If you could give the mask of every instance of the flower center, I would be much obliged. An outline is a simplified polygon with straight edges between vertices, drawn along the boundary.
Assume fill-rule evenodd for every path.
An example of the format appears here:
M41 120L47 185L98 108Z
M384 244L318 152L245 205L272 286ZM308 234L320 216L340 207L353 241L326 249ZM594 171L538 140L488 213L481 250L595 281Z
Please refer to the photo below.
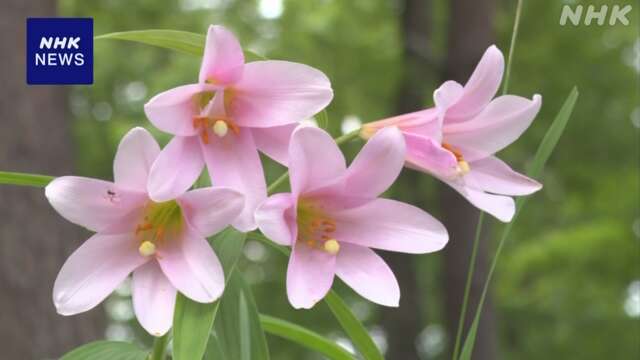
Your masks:
M461 176L466 175L470 171L470 167L469 163L465 161L463 156L461 152L457 149L447 143L442 143L442 147L447 150L451 152L455 156L457 163L456 169L456 173Z
M174 236L178 233L182 226L182 213L181 209L175 200L159 203L151 201L145 207L143 219L136 227L135 232L136 237L140 244L138 250L142 256L150 256L156 253L157 246L163 242L168 237Z
M320 208L312 202L307 200L300 200L298 203L297 217L298 233L298 241L302 242L311 248L321 250L333 255L337 254L340 250L340 243L332 235L336 229L335 221L324 213Z
M229 129L231 129L234 134L239 135L240 129L233 121L231 117L225 116L202 116L194 116L192 120L194 129L198 130L203 143L208 144L210 140L210 131L218 137L222 138L227 135ZM196 105L200 112L207 106L215 94L214 92L204 92L195 96L194 99ZM224 99L224 106L225 112L227 115L235 94L234 89L225 89L223 93Z

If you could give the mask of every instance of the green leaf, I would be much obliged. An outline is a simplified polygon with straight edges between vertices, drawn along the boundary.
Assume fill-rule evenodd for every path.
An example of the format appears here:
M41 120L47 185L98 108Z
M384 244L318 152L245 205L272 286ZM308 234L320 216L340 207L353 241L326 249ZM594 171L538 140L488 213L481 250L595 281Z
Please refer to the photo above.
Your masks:
M258 311L250 287L244 280L240 272L235 271L228 282L225 292L220 302L220 313L215 322L215 333L219 342L222 352L226 354L228 360L269 360L269 354L266 339L260 321Z
M284 320L266 315L260 315L260 320L265 331L271 334L294 342L307 348L321 353L329 359L338 360L352 360L353 356L343 348L332 341L315 332L308 329Z
M183 31L154 29L152 30L143 30L135 31L117 32L96 36L94 40L110 39L130 41L138 42L159 47L175 50L184 53L198 56L202 56L205 39L205 35Z
M17 185L23 186L44 187L54 179L54 177L43 175L32 174L13 172L8 172L0 171L0 184Z
M366 360L385 360L370 336L363 324L358 320L345 303L332 289L324 299L324 300L346 333L350 338L354 345Z
M223 360L228 359L228 356L224 353L214 330L211 334L207 345L207 349L204 356L203 360Z
M572 113L579 94L577 88L574 87L551 125L547 131L541 143L538 148L531 167L527 173L528 176L535 178L541 174L547 161L553 152L565 128ZM485 298L500 254L513 226L517 219L527 199L526 197L519 197L516 202L516 212L512 221L505 226L493 259L491 265L476 311L474 318L464 343L459 360L470 360L473 350Z
M572 113L579 94L578 89L574 87L557 115L538 148L531 167L527 173L530 176L536 178L540 176L545 166L561 136Z
M175 360L185 360L202 359L205 352L220 301L204 304L193 301L181 294L178 294L175 307L173 329L173 356ZM226 278L227 283L237 261L241 255L246 237L246 235L230 227L210 239L212 246L221 262Z
M110 33L97 36L93 39L98 40L108 39L129 41L136 42L168 49L174 50L179 52L197 56L202 56L204 51L204 46L206 37L201 34L189 32L173 30L152 29L150 30L142 30ZM266 59L264 57L253 52L245 50L244 53L246 62Z
M145 360L148 355L148 351L145 351L130 343L117 341L96 341L81 346L62 356L60 360Z

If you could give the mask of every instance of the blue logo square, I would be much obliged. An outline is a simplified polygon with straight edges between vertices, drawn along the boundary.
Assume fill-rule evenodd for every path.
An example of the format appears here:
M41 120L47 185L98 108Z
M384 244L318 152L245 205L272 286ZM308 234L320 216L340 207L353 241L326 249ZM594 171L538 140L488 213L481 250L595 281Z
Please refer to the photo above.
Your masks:
M93 84L93 18L27 18L26 24L27 28L27 51L26 56L27 84Z

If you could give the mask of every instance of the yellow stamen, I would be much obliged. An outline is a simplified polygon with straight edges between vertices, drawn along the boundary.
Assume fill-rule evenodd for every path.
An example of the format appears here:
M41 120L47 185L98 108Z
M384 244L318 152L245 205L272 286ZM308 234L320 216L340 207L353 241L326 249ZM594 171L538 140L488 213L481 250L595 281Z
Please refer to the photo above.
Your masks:
M226 122L222 120L216 120L212 128L214 133L219 137L224 137L227 133L229 128Z
M139 252L141 255L146 257L155 254L156 248L155 244L150 241L144 241L139 247Z
M457 169L458 174L463 175L467 174L470 170L470 167L468 163L464 160L460 160L458 163Z
M330 254L334 255L338 253L340 249L340 245L338 241L335 239L328 239L324 244L324 250Z

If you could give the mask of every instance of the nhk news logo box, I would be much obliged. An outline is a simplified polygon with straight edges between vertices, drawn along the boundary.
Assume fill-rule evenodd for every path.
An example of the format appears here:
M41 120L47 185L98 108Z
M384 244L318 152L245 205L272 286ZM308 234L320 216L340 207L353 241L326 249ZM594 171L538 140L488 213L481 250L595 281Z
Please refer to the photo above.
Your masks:
M93 18L28 18L26 22L27 32L27 50L26 57L27 83L31 85L44 84L93 84Z

